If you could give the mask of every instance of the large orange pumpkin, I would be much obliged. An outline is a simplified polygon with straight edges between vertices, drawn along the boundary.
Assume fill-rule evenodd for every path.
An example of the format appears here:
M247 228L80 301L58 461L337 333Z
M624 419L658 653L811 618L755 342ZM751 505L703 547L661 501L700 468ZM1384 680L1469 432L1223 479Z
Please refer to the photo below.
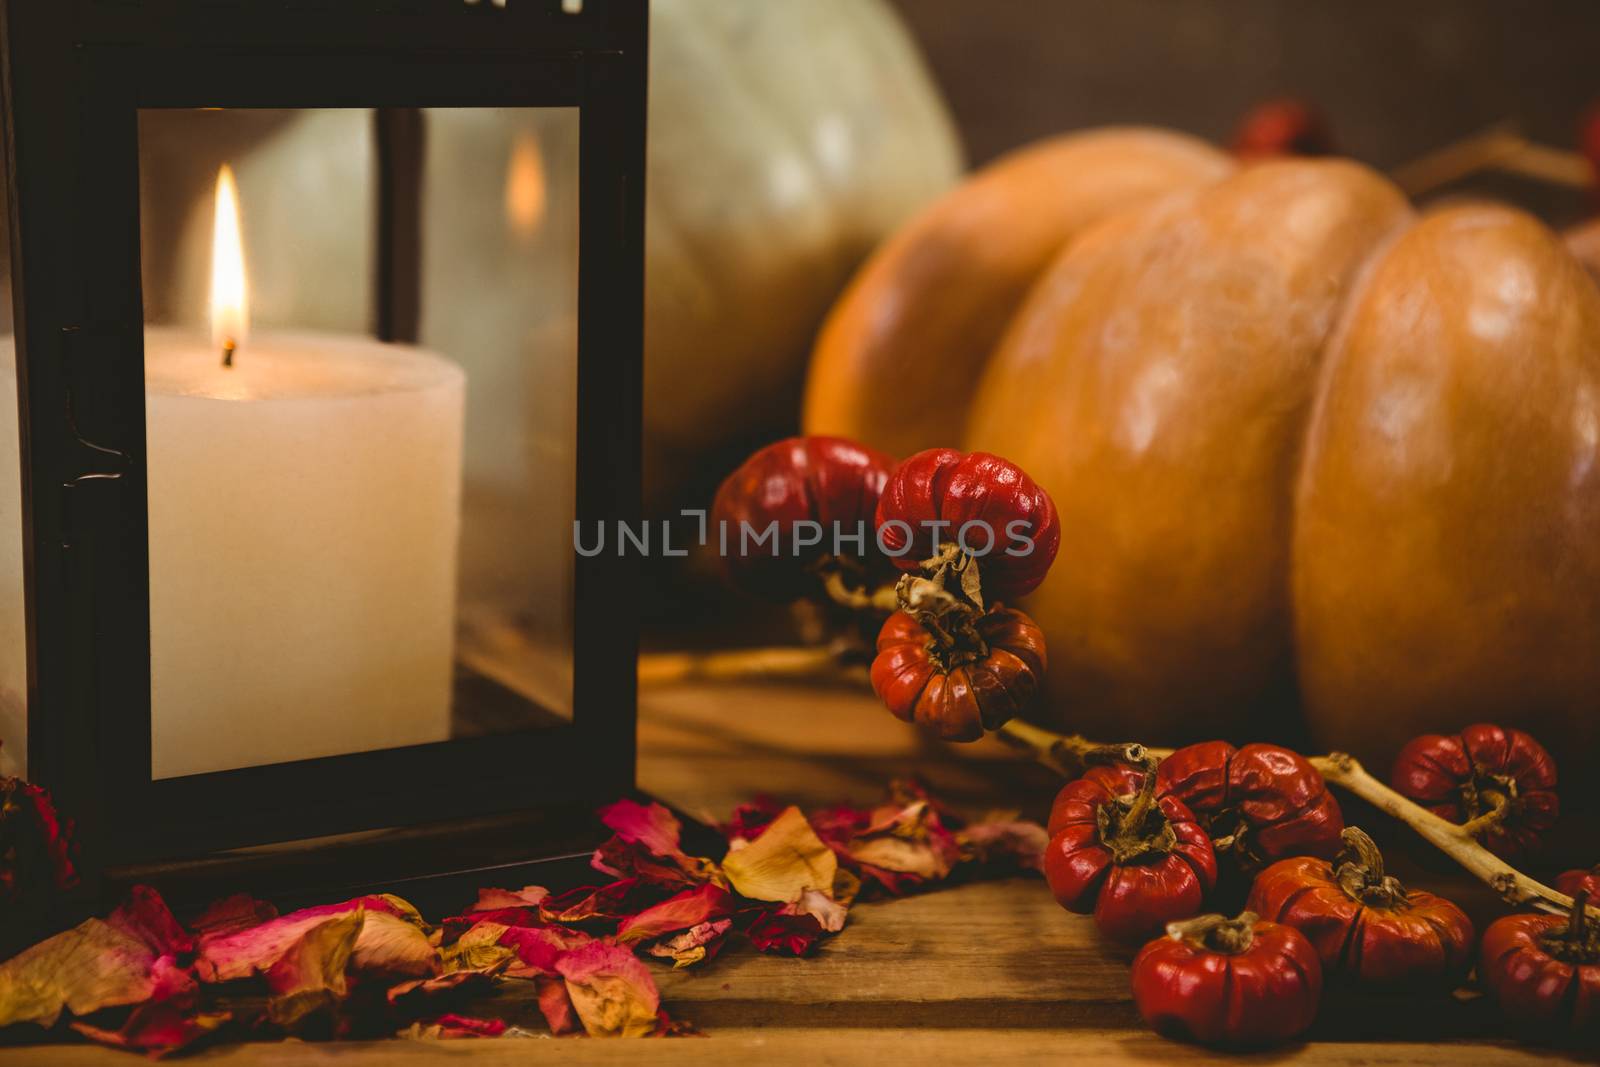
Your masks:
M1418 219L1388 180L1352 162L1271 161L1179 186L1177 191L1111 215L1064 242L994 346L962 357L983 367L976 394L945 398L960 413L935 429L1018 462L1052 493L1063 522L1059 563L1027 606L1049 638L1051 707L1062 722L1090 734L1169 741L1298 733L1300 715L1320 743L1385 761L1406 736L1486 718L1522 726L1569 752L1593 751L1600 719L1600 291L1553 234L1527 215L1492 205L1458 206ZM868 440L892 440L902 412L879 404ZM830 388L828 348L842 342L823 336L811 394ZM953 289L982 283L958 274Z
M1109 213L1176 189L1216 180L1233 168L1228 156L1189 136L1155 129L1115 128L1060 136L1006 155L935 202L892 236L859 271L825 322L810 364L803 417L807 432L850 437L898 456L955 442L950 428L960 424L987 357L1036 278L1066 243Z

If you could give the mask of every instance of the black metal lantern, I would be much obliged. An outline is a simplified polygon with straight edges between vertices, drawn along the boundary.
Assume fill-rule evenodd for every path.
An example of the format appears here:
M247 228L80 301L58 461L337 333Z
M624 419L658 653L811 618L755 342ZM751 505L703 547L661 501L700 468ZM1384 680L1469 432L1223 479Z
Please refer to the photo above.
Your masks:
M571 524L634 520L638 513L647 3L628 0L4 0L5 120L20 452L0 440L0 459L20 468L20 527L13 579L25 592L27 772L80 821L88 867L120 880L255 846L411 826L400 847L340 846L340 873L297 873L305 848L229 860L267 864L279 882L393 879L593 848L587 810L633 787L636 631L629 557L574 553ZM261 315L248 340L221 264L228 248L249 261L252 196L272 218L255 232L271 259L248 270ZM211 333L192 328L205 296L187 285L177 217L203 216L212 232ZM350 316L305 305L355 286L368 337L303 332ZM213 199L181 176L221 158L239 171ZM322 141L281 136L304 116L328 117ZM250 162L265 142L295 158L285 169ZM493 846L474 846L466 824L502 826ZM243 252L224 217L225 205L245 217ZM349 198L317 191L343 173ZM347 263L330 245L359 245Z

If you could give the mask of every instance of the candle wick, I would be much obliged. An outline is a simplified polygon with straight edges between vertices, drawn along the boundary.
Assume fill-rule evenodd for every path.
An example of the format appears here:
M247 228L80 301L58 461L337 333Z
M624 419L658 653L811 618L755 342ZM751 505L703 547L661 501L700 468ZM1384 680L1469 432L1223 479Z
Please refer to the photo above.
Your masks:
M222 353L222 367L229 368L233 367L234 357L237 346L232 338L224 339Z

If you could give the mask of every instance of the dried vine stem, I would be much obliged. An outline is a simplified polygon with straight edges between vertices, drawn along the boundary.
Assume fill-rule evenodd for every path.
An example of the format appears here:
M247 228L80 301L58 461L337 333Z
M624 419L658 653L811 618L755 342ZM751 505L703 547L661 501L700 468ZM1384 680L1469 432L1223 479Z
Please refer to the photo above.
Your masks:
M851 667L842 659L838 650L829 646L775 646L715 652L647 653L639 655L638 676L641 684L666 684L695 680L714 680L729 681L781 677L802 677L849 673Z
M1158 761L1171 754L1173 750L1152 748L1137 744L1109 745L1089 740L1078 735L1063 735L1015 718L1001 726L994 734L1002 741L1030 755L1034 760L1066 777L1078 777L1094 760L1119 759L1132 763L1142 763L1147 760Z
M823 576L823 589L831 601L851 610L886 615L900 609L894 583L867 589L853 588L847 584L842 574L836 570L830 570Z
M1528 904L1545 910L1566 913L1574 906L1572 898L1523 874L1481 845L1466 826L1453 823L1423 808L1372 776L1352 756L1337 752L1324 756L1310 757L1310 761L1326 779L1360 797L1387 814L1403 822L1497 892L1507 902L1514 905Z
M1424 809L1366 772L1358 760L1338 752L1309 759L1328 781L1356 795L1410 827L1513 905L1528 905L1548 911L1566 913L1573 907L1572 898L1527 876L1482 846L1472 835L1470 827L1452 823ZM640 656L639 675L641 683L664 683L688 680L726 680L842 674L850 670L833 648L820 646L762 648L714 653L648 654ZM1107 745L1076 735L1061 734L1021 720L1011 720L995 732L998 738L1064 777L1078 777L1095 759L1123 759L1133 763L1166 758L1173 750L1133 745ZM1600 907L1587 909L1600 919Z
M1364 799L1387 814L1403 822L1497 892L1508 904L1529 905L1548 911L1566 913L1573 907L1573 899L1520 872L1482 846L1465 826L1452 823L1423 808L1367 773L1357 760L1343 752L1311 757L1310 762L1328 781ZM1065 735L1014 719L997 732L1002 739L1031 755L1035 760L1069 778L1081 774L1087 759L1117 747L1098 744L1077 735ZM1171 754L1171 749L1143 749L1146 754L1159 760ZM1600 910L1588 909L1599 917Z

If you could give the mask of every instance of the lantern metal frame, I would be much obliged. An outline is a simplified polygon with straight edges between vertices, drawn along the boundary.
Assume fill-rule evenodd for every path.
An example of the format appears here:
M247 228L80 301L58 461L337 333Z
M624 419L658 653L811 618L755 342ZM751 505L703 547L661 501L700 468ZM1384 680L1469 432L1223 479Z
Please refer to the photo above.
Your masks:
M638 561L621 555L574 556L574 715L560 727L158 780L151 776L151 675L138 142L141 108L379 108L381 158L404 157L406 110L433 107L575 107L579 109L579 253L576 516L581 523L635 521L639 514L647 2L637 0L0 0L21 435L28 668L28 769L80 823L87 866L99 872L256 845L519 811L573 811L630 790L634 783L637 621L631 605ZM381 178L379 336L407 334L408 254L416 249L407 207L415 176L387 173ZM556 848L553 831L522 843L529 855ZM413 869L447 862L423 855Z

